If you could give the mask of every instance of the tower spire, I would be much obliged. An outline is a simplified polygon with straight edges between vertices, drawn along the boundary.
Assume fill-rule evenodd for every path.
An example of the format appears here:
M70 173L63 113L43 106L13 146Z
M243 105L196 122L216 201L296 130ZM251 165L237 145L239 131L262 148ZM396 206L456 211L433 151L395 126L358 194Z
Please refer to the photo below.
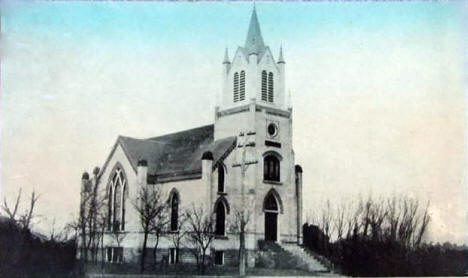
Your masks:
M253 54L257 54L261 53L264 49L265 47L260 28L257 16L255 4L254 5L247 35L244 48L246 49L248 55Z

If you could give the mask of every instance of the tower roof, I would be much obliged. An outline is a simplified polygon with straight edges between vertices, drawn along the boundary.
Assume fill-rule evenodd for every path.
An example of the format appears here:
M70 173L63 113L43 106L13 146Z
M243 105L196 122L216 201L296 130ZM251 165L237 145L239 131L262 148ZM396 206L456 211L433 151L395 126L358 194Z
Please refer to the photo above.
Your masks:
M248 56L249 55L255 53L255 54L259 54L263 52L265 48L264 42L261 33L256 11L255 6L254 6L247 35L244 48L246 51Z

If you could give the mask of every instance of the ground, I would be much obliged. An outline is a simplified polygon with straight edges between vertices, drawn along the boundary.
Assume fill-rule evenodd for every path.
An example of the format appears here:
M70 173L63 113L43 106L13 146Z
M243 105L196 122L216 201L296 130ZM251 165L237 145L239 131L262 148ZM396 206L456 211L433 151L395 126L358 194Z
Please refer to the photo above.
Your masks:
M197 277L193 273L197 273L196 266L192 265L181 265L176 268L175 266L170 266L164 270L159 268L155 270L148 271L148 273L142 274L138 274L138 266L116 265L106 268L107 274L103 274L100 265L96 266L91 266L87 269L87 273L86 277L94 278L103 277L141 278L162 277L175 277L186 276ZM247 268L247 277L292 277L305 276L309 277L320 276L340 276L333 273L315 273L294 269L279 269L257 268ZM206 271L206 275L199 277L213 277L218 276L235 277L239 270L235 267L223 267L217 268L211 268Z

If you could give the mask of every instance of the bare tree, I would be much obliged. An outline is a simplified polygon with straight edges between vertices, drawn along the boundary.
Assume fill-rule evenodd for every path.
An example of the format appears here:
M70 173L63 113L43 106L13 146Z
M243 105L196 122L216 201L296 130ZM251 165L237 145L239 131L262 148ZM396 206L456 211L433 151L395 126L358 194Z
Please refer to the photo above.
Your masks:
M381 199L376 201L378 202L373 201L369 202L371 203L370 210L368 216L367 222L369 223L371 230L371 234L372 240L377 240L377 241L382 239L383 233L382 235L383 228L382 226L386 217L387 213L388 213L384 205L384 201Z
M116 229L113 229L109 234L114 241L115 242L117 243L117 247L120 247L121 242L122 242L127 235L128 234L120 230Z
M155 243L153 249L153 262L154 268L156 268L157 262L157 252L159 244L160 239L162 235L165 231L168 223L167 210L167 204L166 206L161 213L160 213L156 215L151 228L150 229L151 235L152 233L155 237Z
M320 229L324 232L325 236L324 240L326 241L330 239L333 232L334 227L333 222L333 210L331 206L331 204L329 200L327 200L322 210L322 214L320 220ZM327 242L324 242L325 246Z
M2 207L3 210L7 215L10 219L16 222L17 221L16 216L21 199L22 189L23 188L19 188L19 191L16 200L13 210L11 210L7 202L6 198L5 196L4 201Z
M398 228L397 233L399 241L406 246L410 246L412 237L417 225L417 215L419 204L418 200L412 199L408 199L406 198L401 200L400 204L401 214L401 219Z
M56 219L54 216L49 226L49 240L52 241L60 241L63 237L67 237L66 236L65 234L59 232L58 234L56 231Z
M360 220L363 212L363 208L364 206L362 200L360 200L357 204L357 206L353 209L351 205L350 204L349 210L350 208L350 212L348 215L346 223L347 223L347 238L354 237L358 235L360 230L362 226L362 224Z
M417 246L419 246L425 233L427 229L428 224L430 223L429 206L430 203L428 202L425 209L421 219L420 221L419 228L418 232L415 235L414 245Z
M187 221L186 214L181 214L177 219L179 227L178 231L168 233L168 236L173 245L175 250L176 250L176 264L179 262L179 254L182 241L186 236L187 234L187 230L186 225ZM176 273L178 267L176 266Z
M29 208L25 210L23 214L17 216L19 205L21 202L22 189L20 188L16 199L15 204L13 209L10 208L5 197L3 203L2 208L9 218L17 223L25 230L30 229L31 224L34 217L35 217L34 212L37 200L39 199L39 195L36 194L35 190L32 191L29 204Z
M144 236L142 246L140 266L140 272L143 273L145 269L145 264L147 247L147 243L149 234L153 232L158 227L160 227L162 216L166 212L167 204L162 199L162 195L161 190L158 186L154 185L148 185L140 188L137 200L133 204L137 212L140 219L140 223L143 231Z
M102 241L104 230L107 224L107 213L106 209L109 195L104 190L99 188L99 167L95 167L93 171L93 178L90 180L87 173L83 174L79 217L77 223L71 223L71 225L76 227L79 231L80 245L80 257L84 262L88 262L90 253L93 262L97 264L97 254Z
M248 205L244 205L243 208L234 207L234 214L231 223L230 228L233 232L237 232L239 235L239 276L245 276L246 260L245 236L248 223L249 223L252 217L253 209ZM250 199L248 204L254 204ZM253 196L248 196L251 198Z
M345 225L345 218L347 210L346 203L342 202L336 206L336 212L334 224L337 235L337 240L341 240L343 236Z
M187 224L187 237L190 244L189 248L195 256L200 273L203 274L205 273L205 264L207 255L207 251L210 245L215 238L214 229L214 220L211 213L206 211L203 206L198 206L193 205L191 209L187 209L185 213Z
M398 202L396 196L392 196L394 197L387 199L386 212L387 210L386 218L387 226L388 224L385 234L386 238L394 243L397 239L397 230L399 225L400 219L400 213L401 213L398 207Z

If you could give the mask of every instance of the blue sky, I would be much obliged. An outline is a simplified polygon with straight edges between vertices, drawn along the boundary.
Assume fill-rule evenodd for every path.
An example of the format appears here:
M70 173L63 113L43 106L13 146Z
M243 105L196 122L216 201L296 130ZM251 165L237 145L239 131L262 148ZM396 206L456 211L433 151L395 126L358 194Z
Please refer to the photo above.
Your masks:
M106 42L124 46L131 42L145 45L178 45L185 43L195 43L196 47L200 46L218 49L226 45L235 46L244 38L249 18L245 16L251 12L252 3L246 2L234 3L222 2L215 3L201 2L197 3L185 2L163 2L159 3L149 2L35 2L31 3L13 3L9 5L13 9L7 9L2 20L4 32L29 32L71 43L91 41ZM269 41L297 43L312 36L335 35L351 32L363 33L371 36L394 30L395 34L433 33L444 29L460 27L458 5L454 3L424 1L422 2L317 2L257 3L261 14L264 35Z
M276 56L282 43L286 62L286 87L292 94L294 113L294 142L296 161L304 167L306 213L314 213L326 198L336 202L371 192L375 195L403 194L431 202L433 225L429 240L463 242L467 241L466 139L466 74L463 64L463 8L459 2L379 2L257 2L257 11L264 39ZM20 185L26 192L36 188L42 195L41 214L46 216L37 226L45 231L53 216L62 224L78 207L79 181L82 172L102 165L118 134L140 138L149 137L212 123L216 98L221 92L221 63L226 46L233 55L236 48L244 43L252 7L250 2L37 2L2 2L2 109L1 174L2 194L11 199Z

